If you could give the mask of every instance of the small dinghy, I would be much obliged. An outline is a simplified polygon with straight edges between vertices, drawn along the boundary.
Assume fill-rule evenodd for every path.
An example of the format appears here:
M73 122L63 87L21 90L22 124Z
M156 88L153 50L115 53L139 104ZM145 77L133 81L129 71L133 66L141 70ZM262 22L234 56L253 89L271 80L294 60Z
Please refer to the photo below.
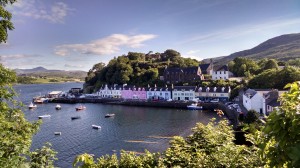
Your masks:
M54 135L61 135L61 132L54 132Z
M97 125L92 125L92 128L95 129L101 129L101 126Z
M74 120L82 118L79 116L73 116L75 117L71 117L71 120Z
M46 118L48 118L52 116L50 115L41 115L43 116L38 116L39 119Z
M61 105L59 104L58 103L55 107L56 110L61 110Z
M106 118L114 117L116 115L112 113L110 114L106 114L105 117Z

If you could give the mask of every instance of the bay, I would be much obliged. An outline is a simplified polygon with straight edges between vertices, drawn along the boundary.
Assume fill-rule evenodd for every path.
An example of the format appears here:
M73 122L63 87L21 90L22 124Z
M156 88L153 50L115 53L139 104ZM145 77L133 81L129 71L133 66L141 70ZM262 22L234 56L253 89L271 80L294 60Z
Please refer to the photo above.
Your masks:
M54 150L58 152L57 156L58 160L55 162L55 166L66 168L71 167L74 160L77 155L85 153L93 154L97 157L107 154L119 153L122 149L128 151L142 152L146 149L152 152L163 152L168 146L171 137L176 135L181 136L186 136L191 134L191 129L199 122L206 124L213 118L219 118L215 113L206 111L158 108L144 107L138 107L114 105L96 104L84 104L87 110L77 111L74 109L80 104L61 104L62 110L55 110L56 104L49 103L47 104L39 104L35 110L29 110L25 106L23 110L27 119L30 121L38 120L38 116L49 114L51 118L44 118L41 126L38 132L33 138L31 150L42 147L47 142L51 143ZM27 105L31 102L34 96L43 95L53 90L67 91L74 87L82 87L82 83L61 83L59 84L47 84L19 85L13 86L19 94L17 99ZM113 113L116 115L112 118L107 118L103 117L108 113ZM103 127L98 130L92 129L93 124ZM75 120L70 120L74 116L79 116L82 118ZM54 135L54 132L61 132L60 136Z

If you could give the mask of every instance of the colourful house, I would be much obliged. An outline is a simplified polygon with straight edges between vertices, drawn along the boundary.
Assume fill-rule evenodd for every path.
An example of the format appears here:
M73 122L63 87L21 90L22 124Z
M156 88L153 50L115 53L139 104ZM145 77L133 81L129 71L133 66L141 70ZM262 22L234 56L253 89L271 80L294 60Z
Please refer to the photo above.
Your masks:
M145 100L147 99L146 94L147 96L145 88L138 87L132 86L124 86L122 90L121 91L121 97L124 99L132 99Z

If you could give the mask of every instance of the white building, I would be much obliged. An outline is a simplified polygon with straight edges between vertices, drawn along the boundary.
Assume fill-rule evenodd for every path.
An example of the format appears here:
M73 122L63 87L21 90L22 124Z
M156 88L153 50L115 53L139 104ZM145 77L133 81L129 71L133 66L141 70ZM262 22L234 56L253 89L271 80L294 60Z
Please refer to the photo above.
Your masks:
M227 80L232 76L234 75L228 70L228 67L229 66L225 65L215 71L213 71L212 75L212 79L215 80L221 80L219 79Z
M97 96L104 98L121 98L121 93L122 87L117 85L113 85L109 86L107 84L103 87L101 87L97 93Z
M199 100L204 101L209 101L215 99L219 99L221 101L228 101L230 97L231 88L229 87L203 87L199 86L201 87L197 87L195 93L196 98L199 98Z
M158 87L160 88L154 87L149 87L146 89L147 93L147 99L158 100L167 100L171 99L171 88L165 87Z
M175 100L191 100L195 99L195 92L196 86L175 86L172 91L172 99Z
M257 90L249 89L245 91L243 95L243 106L248 110L254 110L259 113L265 115L264 104L264 94L268 94L266 93L270 92L270 88L269 90Z

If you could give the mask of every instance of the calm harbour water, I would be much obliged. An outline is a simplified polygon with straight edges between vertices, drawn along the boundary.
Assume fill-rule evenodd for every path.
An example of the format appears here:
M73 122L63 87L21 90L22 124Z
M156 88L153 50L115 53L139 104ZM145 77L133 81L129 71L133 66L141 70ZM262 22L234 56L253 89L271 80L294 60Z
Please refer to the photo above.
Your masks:
M186 136L190 134L192 129L198 121L205 124L213 117L218 118L216 114L212 112L200 111L194 111L178 109L153 108L145 107L133 107L116 105L94 104L84 104L87 108L81 112L74 109L80 104L62 104L62 110L55 110L56 104L49 103L47 104L39 104L37 108L33 110L25 108L23 110L27 119L31 121L37 120L40 115L50 114L51 118L44 118L39 131L33 138L32 149L38 148L42 146L47 142L52 143L52 148L58 152L57 156L58 160L54 162L56 166L64 168L71 167L74 160L77 155L85 153L93 154L97 157L107 154L119 153L121 149L128 151L144 152L145 148L151 152L162 152L168 147L169 139L164 137L169 137L177 135L182 136ZM28 105L34 96L43 95L48 92L56 90L67 91L73 87L82 87L82 83L65 83L61 84L46 84L24 85L17 85L13 88L20 94L17 99ZM115 118L103 118L108 113L115 113ZM102 128L98 130L92 129L92 124L100 125ZM71 120L71 116L80 116L82 119L75 120ZM63 133L59 136L54 135L54 131Z

